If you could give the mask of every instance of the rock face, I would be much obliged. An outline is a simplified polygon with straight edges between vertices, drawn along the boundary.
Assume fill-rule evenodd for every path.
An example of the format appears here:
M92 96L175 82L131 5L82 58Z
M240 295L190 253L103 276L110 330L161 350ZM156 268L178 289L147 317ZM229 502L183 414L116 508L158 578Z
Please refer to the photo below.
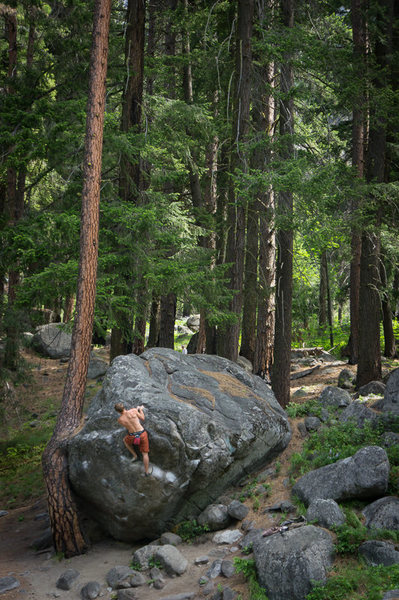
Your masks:
M287 446L291 436L288 420L269 387L263 380L246 372L235 364L221 357L202 355L186 355L167 349L146 350L141 356L130 355L117 357L107 372L102 389L92 401L85 425L69 443L69 467L72 486L93 518L114 538L126 541L157 537L171 524L196 515L218 497L230 485L242 478L243 474L260 468ZM123 402L127 408L143 404L146 417L145 426L149 433L152 476L144 477L141 461L134 462L122 443L126 431L118 425L114 406L115 402Z
M322 529L312 526L306 526L286 532L284 535L277 534L267 537L257 538L254 542L253 548L259 584L266 589L267 597L271 600L304 600L311 590L314 582L325 582L327 570L331 567L333 560L333 542L330 534Z
M36 330L32 341L32 345L43 354L55 359L69 357L70 353L71 343L72 338L71 334L63 330L61 325L54 323L48 323L50 324L39 326Z
M297 481L292 490L293 494L297 495L307 506L316 498L321 498L337 500L342 500L352 498L370 498L382 496L387 491L389 472L389 462L385 450L377 446L369 446L359 450L354 456L340 460L333 464L327 465L306 474Z
M384 395L383 408L384 411L391 412L395 414L399 414L399 368L392 371L387 381Z

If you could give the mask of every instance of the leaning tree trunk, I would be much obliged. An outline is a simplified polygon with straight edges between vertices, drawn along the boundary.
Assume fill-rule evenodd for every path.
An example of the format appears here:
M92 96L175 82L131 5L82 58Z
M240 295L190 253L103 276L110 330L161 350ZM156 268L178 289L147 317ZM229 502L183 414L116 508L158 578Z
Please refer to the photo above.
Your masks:
M277 259L276 280L276 310L274 360L272 371L272 388L278 401L284 409L290 401L290 375L291 353L292 323L292 285L293 263L293 231L287 224L292 220L293 204L293 195L291 190L280 191L278 198L278 214L283 223L278 227L276 241L278 255ZM291 160L294 153L293 135L294 125L294 105L292 97L293 79L293 68L288 55L281 67L281 89L280 112L281 158ZM281 0L283 25L288 28L292 28L294 21L294 11L293 0Z
M384 340L384 357L392 358L396 356L396 344L393 326L391 305L387 285L387 277L384 257L382 254L380 262L381 295L382 313Z
M101 172L101 167L108 45L111 0L96 0L94 7L92 47L90 61L90 74L83 170L83 180L79 270L76 303L76 314L72 336L71 353L61 407L52 437L43 454L43 472L46 485L50 519L56 551L68 557L80 554L87 549L87 540L82 529L77 508L70 485L68 474L68 441L79 429L81 422L87 373L89 363L95 303Z

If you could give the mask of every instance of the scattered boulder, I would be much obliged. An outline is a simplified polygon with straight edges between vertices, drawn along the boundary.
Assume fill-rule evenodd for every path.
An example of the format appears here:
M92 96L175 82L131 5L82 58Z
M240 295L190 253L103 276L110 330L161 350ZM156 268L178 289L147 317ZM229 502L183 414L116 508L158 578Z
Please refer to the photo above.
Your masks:
M149 569L149 561L152 559L157 548L157 546L153 544L149 544L140 548L133 553L132 560L133 565L137 566L141 569Z
M162 566L168 574L172 576L177 575L182 575L186 571L188 564L187 560L179 551L175 546L169 545L164 545L157 548L154 554L154 558L160 562Z
M306 515L307 521L315 521L322 527L330 529L334 526L341 525L345 522L346 519L344 514L336 502L331 499L317 498L310 503Z
M357 392L356 397L367 397L373 395L384 396L386 386L383 382L379 381L372 381L360 387Z
M363 514L365 517L365 524L368 529L389 529L397 531L399 530L399 498L391 496L380 498L363 509Z
M206 576L211 579L215 579L217 577L221 574L221 570L222 560L218 559L214 561L213 562L211 566L206 573Z
M119 589L117 593L117 600L137 600L137 598L135 590L131 589Z
M228 510L226 506L222 504L212 504L207 507L198 517L198 523L203 526L207 526L210 531L215 531L223 529L228 526L231 520Z
M382 598L382 600L399 600L399 589L394 589L396 590L390 590L386 592Z
M234 519L239 520L243 520L247 516L249 512L249 508L238 500L233 500L227 507L228 514Z
M249 473L263 466L285 448L291 437L288 419L268 385L260 378L248 373L236 364L222 357L201 354L185 355L166 348L153 348L137 356L133 354L117 357L107 371L102 388L90 404L84 426L68 443L69 473L73 489L94 520L110 535L119 540L129 542L145 538L154 539L171 526L196 515L242 477L243 472ZM147 429L149 433L152 476L145 478L141 461L133 462L123 443L124 429L118 424L114 404L120 400L128 408L142 404L145 408Z
M311 590L315 582L322 583L326 582L328 569L332 566L334 553L333 541L329 533L322 529L314 526L305 526L290 530L282 535L278 534L259 538L254 542L253 548L259 584L265 588L269 600L304 600Z
M322 424L321 420L317 417L313 416L307 416L305 419L304 424L307 432L312 432L316 431L320 428Z
M80 573L76 569L70 568L61 574L56 583L56 588L64 590L71 590L73 584L75 580L79 577Z
M353 374L348 368L344 368L339 374L338 379L338 387L347 390L352 388L354 384L355 379Z
M63 328L63 326L56 323L51 323L37 327L32 340L33 347L40 352L45 355L55 359L65 358L69 357L71 347L72 335Z
M399 413L399 368L392 371L388 378L384 395L384 399L382 407L383 411L390 412L397 414Z
M367 564L371 566L376 566L380 565L389 566L399 563L399 551L396 550L393 544L385 541L373 540L369 540L360 545L359 552L364 558Z
M106 577L107 585L113 589L116 589L122 582L127 580L135 574L134 570L127 566L115 566L107 573Z
M182 543L182 538L178 535L172 532L164 532L161 536L160 541L161 545L171 545L176 546Z
M135 572L135 573L130 579L130 586L133 587L140 587L146 584L147 583L147 579L142 572Z
M81 590L81 596L83 600L94 600L100 595L101 589L101 584L96 581L91 581L86 584Z
M320 403L322 407L329 408L329 407L336 408L344 408L349 405L352 401L351 396L348 391L338 387L332 386L326 386L322 391L319 397Z
M388 431L381 435L381 445L385 447L390 447L398 445L399 447L399 433L397 433L390 431Z
M237 542L243 537L243 533L236 529L233 530L225 530L214 535L212 541L217 544L232 544Z
M239 355L237 359L237 364L244 369L249 373L252 373L253 371L253 366L250 360L249 360L243 356Z
M380 496L386 492L388 487L389 463L385 450L376 446L369 446L361 449L353 456L319 468L306 474L297 481L292 490L293 494L298 496L307 506L316 498L339 500L354 498L371 498Z
M88 369L87 378L90 379L96 379L100 377L104 376L109 366L107 362L94 356L91 356Z
M188 318L186 322L187 327L192 331L197 332L199 331L200 323L200 316L199 314L197 315L193 315Z
M229 560L223 560L221 564L221 573L224 577L229 578L235 575L236 571L235 572L235 567L233 562Z
M360 402L354 401L342 411L339 416L339 420L346 423L349 422L354 422L359 428L363 428L366 422L369 422L375 425L379 419L378 415L364 404Z

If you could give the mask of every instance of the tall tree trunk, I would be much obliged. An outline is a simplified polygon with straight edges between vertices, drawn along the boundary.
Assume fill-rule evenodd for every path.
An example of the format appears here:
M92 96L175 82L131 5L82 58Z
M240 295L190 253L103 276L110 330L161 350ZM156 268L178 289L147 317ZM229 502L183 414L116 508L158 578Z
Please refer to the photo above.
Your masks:
M253 363L255 351L256 331L257 297L258 267L259 225L259 214L256 200L249 203L247 217L247 229L245 259L245 269L243 293L242 335L241 340L240 354Z
M367 229L363 230L362 239L359 308L360 321L359 338L359 357L357 373L357 386L359 387L373 380L381 379L380 321L381 315L380 282L380 247L379 232L382 211L381 200L370 193L370 220ZM380 108L378 99L371 97L370 122L370 129L366 161L366 176L368 183L376 184L384 182L385 176L386 140L386 120ZM378 1L377 25L375 35L375 60L377 67L373 81L375 90L379 92L386 87L388 56L391 50L392 34L393 2L389 0Z
M127 24L125 42L125 62L127 70L122 107L121 131L125 133L133 132L139 134L141 126L144 71L145 14L146 6L146 0L128 0L127 11ZM142 342L142 322L146 317L147 298L146 285L141 276L141 268L138 267L137 279L142 281L143 290L138 290L136 295L139 300L136 330L137 336L133 329L133 314L129 321L128 327L114 327L111 336L111 359L120 354L125 354L132 350L139 352L144 346ZM119 178L119 193L122 200L137 204L141 202L141 168L139 155L133 158L122 153Z
M319 284L319 308L318 323L320 332L325 330L327 325L328 316L327 315L327 251L324 249L320 257L320 271Z
M366 57L366 5L365 0L352 0L351 7L351 15L353 38L353 54L355 66L355 71L359 83L356 87L357 93L353 109L352 132L352 165L358 178L362 178L364 174L364 147L366 111L365 83ZM354 222L352 226L350 275L350 335L347 350L349 357L349 364L356 364L358 360L359 348L359 302L360 280L361 233L356 222L357 217L356 213L359 208L359 199L355 199L352 203L352 211Z
M276 241L278 255L277 259L276 280L276 312L274 358L272 373L272 388L281 407L286 407L290 399L290 375L291 353L292 323L292 285L293 263L293 230L288 228L287 224L291 221L293 209L293 195L291 190L278 192L278 215L284 223L278 227ZM287 53L281 66L280 85L281 89L280 114L281 158L286 159L292 159L294 152L293 136L294 128L294 105L292 97L293 79L293 68L288 54ZM292 28L294 24L294 0L281 0L282 23L287 28Z
M56 551L68 557L83 553L87 548L88 542L82 529L77 508L68 479L68 441L78 429L81 423L87 372L89 363L93 325L96 283L102 148L105 103L109 29L111 0L96 0L94 6L92 45L90 61L89 93L88 97L83 175L79 273L76 300L76 315L72 336L71 353L60 411L57 420L53 435L43 454L43 472L46 485L50 519Z
M170 293L161 297L160 316L160 323L159 340L158 347L174 348L174 329L176 314L176 296L174 293Z
M147 344L147 347L150 348L158 346L159 335L160 321L160 298L153 295L150 312L150 319L149 332Z
M238 13L235 70L234 119L233 124L230 173L234 173L237 168L244 174L248 172L248 160L245 145L249 131L249 121L252 57L251 42L253 24L254 4L253 0L238 0ZM230 271L230 287L234 294L230 307L231 312L236 315L236 322L225 327L222 333L223 337L219 342L219 354L231 360L237 361L241 319L245 242L245 195L235 188L233 180L231 179L229 189L229 205L227 214L228 228L226 255L226 262L232 264Z
M384 357L392 358L396 356L396 345L393 327L392 313L388 290L387 289L387 277L384 256L381 254L380 267L381 291L382 317L383 321L384 343Z

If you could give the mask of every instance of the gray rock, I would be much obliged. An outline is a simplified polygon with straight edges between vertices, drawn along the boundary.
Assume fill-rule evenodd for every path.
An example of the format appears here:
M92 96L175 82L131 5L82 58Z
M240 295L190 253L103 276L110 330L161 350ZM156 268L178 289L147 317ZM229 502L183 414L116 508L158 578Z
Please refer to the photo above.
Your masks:
M339 373L338 380L338 387L342 388L343 389L350 389L354 384L354 376L352 372L347 368L345 368Z
M243 537L243 533L237 529L232 530L226 530L218 533L213 536L212 541L217 544L232 544L237 542Z
M224 577L229 578L230 578L236 574L234 564L232 561L228 560L223 560L221 566L221 573Z
M139 572L135 572L135 573L130 579L130 586L135 588L136 587L140 587L146 584L147 580L143 573Z
M371 566L376 566L380 565L389 566L399 563L399 551L396 550L394 545L388 542L375 540L369 540L360 545L359 552L364 558L367 564Z
M93 356L90 359L87 376L88 379L96 379L100 377L104 376L109 366L107 362L103 360Z
M37 327L31 343L35 349L47 356L56 359L69 357L71 345L72 335L65 330L62 325L55 323L51 323Z
M101 590L101 584L95 581L91 581L86 584L81 590L81 596L83 600L93 600L97 598L100 594Z
M238 597L238 593L227 586L226 585L223 589L222 594L222 600L233 600L237 598Z
M195 562L196 565L200 565L207 564L209 561L209 557L205 555L203 556L197 557L194 562Z
M48 527L43 533L40 537L36 538L32 543L32 547L36 550L39 551L44 550L53 546L53 538L51 529Z
M237 359L237 364L244 369L249 373L252 373L253 371L253 366L250 360L240 355L239 355Z
M390 447L394 446L399 445L399 433L389 431L384 433L381 437L381 445L385 447Z
M249 508L238 500L234 500L227 506L228 513L233 519L242 520L247 516L249 512Z
M221 569L222 561L221 559L217 559L212 563L211 567L207 570L206 575L208 577L211 579L215 579L217 577L221 574Z
M395 589L397 590L390 590L386 592L382 598L382 600L399 600L399 589Z
M313 432L318 430L322 424L320 419L317 417L312 416L308 416L307 418L306 416L304 423L307 431L309 432Z
M14 589L15 589L20 586L20 585L19 581L15 578L11 576L0 577L0 594L2 594Z
M65 572L61 574L56 583L56 588L64 590L70 590L75 580L79 577L80 573L76 569L70 568L65 571Z
M132 561L133 565L138 565L141 569L145 569L149 568L149 561L153 558L154 554L158 547L152 543L148 545L144 546L134 552L132 557Z
M298 496L307 506L316 498L333 499L337 501L352 498L367 498L378 497L385 493L388 487L389 463L385 449L375 446L361 448L354 456L339 460L333 464L327 465L306 474L297 481L292 490L293 494Z
M153 582L154 588L157 589L163 589L166 583L162 573L160 569L156 567L153 567L150 571L150 578Z
M262 537L262 529L254 528L253 528L246 534L244 538L240 540L239 545L240 548L246 553L252 551L254 542L258 539Z
M364 427L365 423L368 422L375 424L377 423L379 417L375 412L362 403L355 401L342 411L338 419L342 422L354 422L360 428Z
M399 530L399 498L390 496L381 498L370 504L363 510L363 514L365 517L365 524L367 528L374 529L382 529Z
M346 519L344 514L335 501L331 499L325 499L317 498L310 503L306 515L307 521L316 521L321 526L330 529L335 525L342 525Z
M214 583L213 581L209 581L202 587L201 592L201 593L203 596L207 596L210 594L214 591Z
M2 517L8 515L8 511L4 510L0 510L0 517Z
M350 395L348 391L342 389L334 386L326 386L322 391L319 397L320 402L322 406L326 408L330 407L335 408L343 408L349 405L352 400Z
M129 589L121 589L123 590L118 590L117 595L117 600L137 600L137 596L136 595L135 590Z
M154 554L154 559L159 560L165 571L170 575L182 575L186 571L188 564L187 560L179 551L175 546L169 545L164 545L157 548Z
M307 437L309 433L307 429L304 421L300 421L297 426L299 432L302 438L303 438Z
M226 528L230 524L231 520L228 510L226 506L222 504L212 504L207 507L198 517L198 522L200 525L209 527L209 531L215 531Z
M192 315L187 319L186 324L188 328L192 331L197 332L199 331L200 323L200 315Z
M332 538L325 530L312 526L304 526L279 535L273 535L265 538L261 537L254 544L254 555L259 584L265 588L269 600L304 600L311 590L315 582L322 583L326 582L327 573L333 562L334 548Z
M190 600L196 596L195 592L185 592L173 595L165 596L159 599L160 600Z
M384 383L380 381L371 381L365 385L360 387L357 392L357 396L366 397L372 395L377 395L384 396L385 391L386 387Z
M172 532L166 532L162 534L160 539L161 545L172 545L177 546L182 543L182 538L178 535Z
M399 367L391 372L388 378L384 395L384 400L382 406L382 410L385 412L391 412L395 414L399 414Z
M133 576L136 573L130 567L126 566L114 566L106 575L106 579L107 583L112 589L116 589L120 584L122 582Z
M82 504L90 507L90 514L108 534L119 540L129 542L146 538L155 539L172 525L197 515L242 477L242 473L254 472L285 448L291 436L287 416L276 400L269 386L260 378L248 373L236 364L221 357L198 354L186 355L164 348L153 348L138 356L133 354L117 357L107 371L102 389L91 402L83 428L68 442L69 473L73 489ZM154 474L149 478L143 477L141 461L133 462L123 443L124 429L118 424L114 404L121 400L127 408L144 404L150 443L150 455Z

